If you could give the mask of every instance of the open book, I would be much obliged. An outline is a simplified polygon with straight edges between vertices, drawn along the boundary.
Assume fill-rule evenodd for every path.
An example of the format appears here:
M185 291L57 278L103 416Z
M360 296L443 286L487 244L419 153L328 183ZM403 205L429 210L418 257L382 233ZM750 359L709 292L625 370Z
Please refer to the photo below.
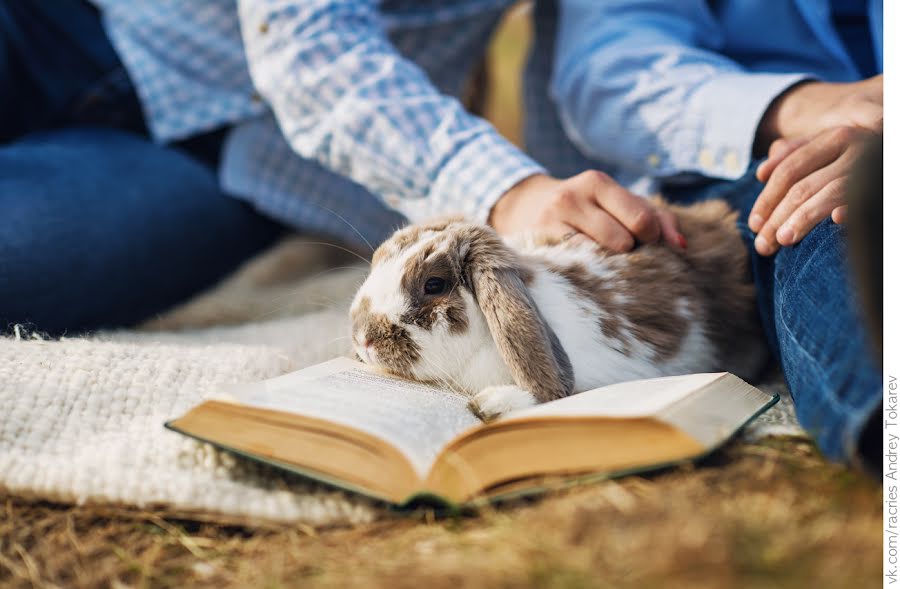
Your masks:
M266 381L233 388L219 399L207 400L165 426L220 447L340 487L400 505L423 500L462 504L540 487L542 478L600 473L619 474L657 467L701 456L718 446L744 424L778 400L728 373L699 374L629 382L596 389L512 413L485 425L470 411L468 397L445 389L386 376L359 362L340 358Z

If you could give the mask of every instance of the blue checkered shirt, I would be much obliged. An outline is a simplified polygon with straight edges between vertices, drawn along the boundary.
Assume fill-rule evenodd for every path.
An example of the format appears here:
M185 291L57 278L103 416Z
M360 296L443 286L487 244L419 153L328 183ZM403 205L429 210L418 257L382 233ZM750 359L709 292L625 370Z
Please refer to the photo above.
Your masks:
M293 226L359 243L380 241L406 218L416 220L448 212L485 220L494 201L516 182L546 168L501 137L486 121L468 114L457 99L509 0L410 1L314 0L240 0L236 3L220 0L94 0L102 10L106 29L138 91L152 135L160 142L171 142L224 126L229 127L219 170L224 191L249 201L260 210Z

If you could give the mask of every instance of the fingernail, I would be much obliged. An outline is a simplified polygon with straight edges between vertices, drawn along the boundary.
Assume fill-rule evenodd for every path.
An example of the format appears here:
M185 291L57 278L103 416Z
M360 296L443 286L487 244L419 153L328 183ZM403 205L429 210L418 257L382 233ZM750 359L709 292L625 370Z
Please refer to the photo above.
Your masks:
M748 223L749 226L752 231L758 232L764 222L763 217L757 213L753 213L749 218Z
M686 250L687 248L687 242L685 237L680 233L678 233L676 238L678 243L681 248L681 249Z
M772 246L766 239L761 236L757 236L754 242L755 247L758 252L762 255L768 255L772 250Z
M780 244L788 245L793 244L795 239L795 231L790 225L786 224L780 227L775 235Z

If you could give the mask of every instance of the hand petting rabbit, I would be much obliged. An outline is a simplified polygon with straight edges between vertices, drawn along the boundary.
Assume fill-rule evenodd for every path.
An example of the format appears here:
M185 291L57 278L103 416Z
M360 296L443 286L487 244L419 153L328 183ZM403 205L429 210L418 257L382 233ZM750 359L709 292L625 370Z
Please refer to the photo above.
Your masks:
M686 207L657 203L673 211L689 246L680 252L663 245L645 245L626 253L605 252L592 242L542 239L538 234L503 239L489 227L454 217L401 228L374 253L371 271L351 305L352 335L355 351L363 361L409 379L437 383L473 395L473 404L482 416L491 417L600 386L628 380L698 372L727 371L752 379L766 358L755 309L755 292L747 270L747 255L735 225L736 216L723 201L710 201Z

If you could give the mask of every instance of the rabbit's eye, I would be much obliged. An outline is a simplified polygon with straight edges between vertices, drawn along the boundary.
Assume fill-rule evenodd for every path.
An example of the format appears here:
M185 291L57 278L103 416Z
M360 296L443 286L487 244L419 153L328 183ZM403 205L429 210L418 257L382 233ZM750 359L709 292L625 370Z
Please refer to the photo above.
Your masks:
M424 293L427 295L438 295L443 293L446 286L446 282L443 278L437 277L430 277L425 281L424 288Z

